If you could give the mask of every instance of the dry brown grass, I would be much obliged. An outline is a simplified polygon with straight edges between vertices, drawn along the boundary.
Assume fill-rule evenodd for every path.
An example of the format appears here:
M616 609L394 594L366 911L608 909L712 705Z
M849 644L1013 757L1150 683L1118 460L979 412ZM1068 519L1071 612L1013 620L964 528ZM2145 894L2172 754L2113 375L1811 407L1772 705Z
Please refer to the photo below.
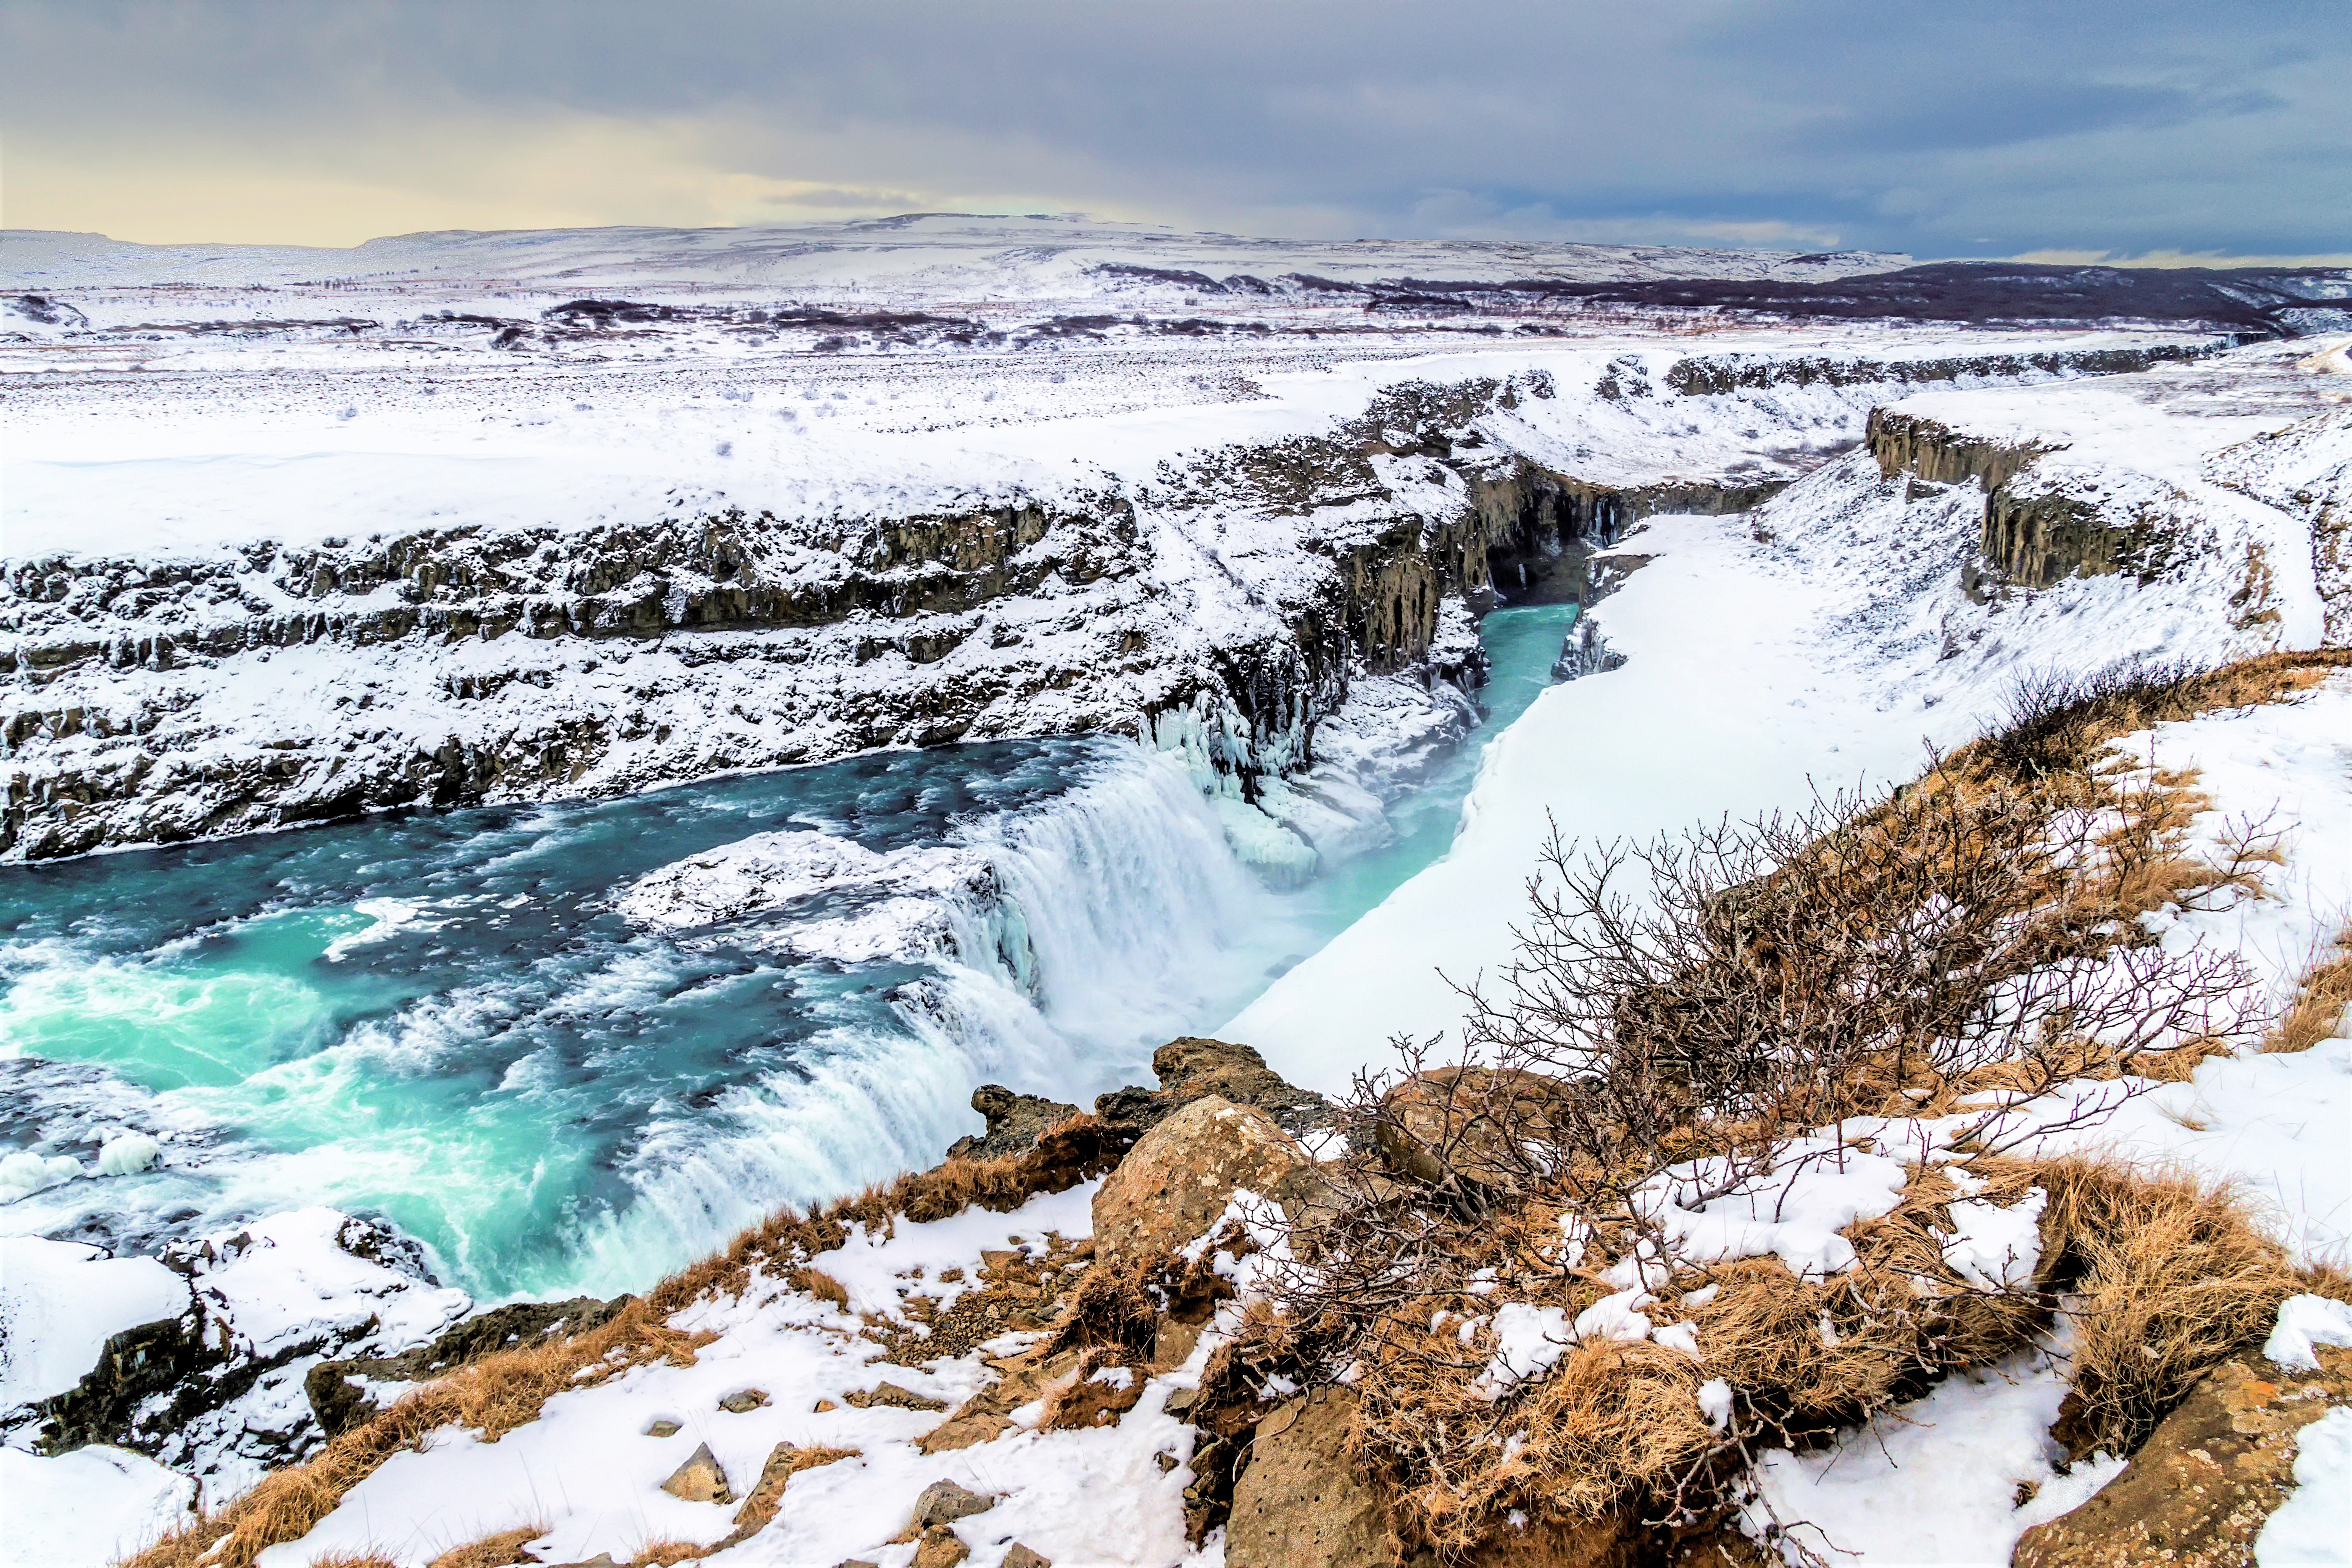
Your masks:
M1092 1115L1081 1113L1047 1129L1035 1149L1017 1157L985 1160L953 1158L929 1171L910 1173L806 1216L786 1209L737 1235L726 1249L664 1281L647 1297L667 1315L706 1297L740 1293L757 1269L780 1273L804 1265L804 1260L844 1245L851 1224L883 1230L901 1217L919 1223L943 1218L974 1207L1006 1213L1043 1192L1060 1191L1111 1168L1124 1149L1117 1134Z
M1653 1310L1655 1322L1695 1322L1703 1362L1654 1341L1587 1343L1568 1352L1550 1374L1497 1391L1480 1385L1496 1349L1490 1317L1506 1301L1555 1308L1570 1318L1615 1289L1592 1272L1622 1256L1632 1234L1596 1236L1598 1252L1563 1268L1558 1206L1537 1199L1486 1211L1475 1223L1439 1218L1409 1289L1386 1269L1389 1294L1367 1321L1339 1302L1291 1293L1285 1317L1255 1312L1202 1378L1210 1426L1221 1426L1223 1406L1251 1410L1247 1390L1273 1371L1297 1381L1319 1380L1352 1362L1357 1402L1351 1448L1381 1486L1399 1545L1455 1560L1475 1553L1516 1511L1538 1522L1579 1526L1628 1512L1685 1523L1713 1509L1739 1454L1759 1444L1802 1442L1918 1395L1947 1369L1992 1361L2025 1344L2049 1320L2048 1301L2033 1292L1993 1293L1973 1288L1945 1262L1942 1243L1958 1190L1940 1170L1917 1169L1891 1213L1848 1229L1859 1261L1828 1281L1801 1280L1771 1257L1675 1271L1662 1299L1713 1290L1703 1301ZM1738 1410L1730 1432L1718 1432L1700 1411L1698 1387L1719 1376L1738 1390ZM2031 1179L2003 1170L1976 1195L2003 1205L2025 1197ZM1423 1222L1393 1208L1379 1221L1395 1229ZM1327 1233L1324 1257L1348 1252Z
M331 1441L318 1456L302 1466L274 1472L223 1511L195 1521L129 1560L128 1568L187 1568L200 1558L211 1568L247 1568L268 1546L300 1539L337 1507L345 1494L394 1455L445 1427L473 1430L490 1442L536 1418L550 1397L567 1389L593 1385L628 1368L661 1360L691 1365L695 1347L707 1340L673 1330L646 1301L633 1301L600 1327L569 1339L544 1343L483 1358L419 1389Z
M2267 1336L2283 1301L2313 1287L2314 1280L2294 1269L2283 1249L2262 1231L2244 1201L2230 1189L2185 1175L2076 1158L2041 1163L2033 1177L2050 1196L2042 1217L2044 1287L2065 1292L2076 1335L2073 1385L2055 1433L2077 1457L2098 1449L2130 1454L2208 1370Z
M789 1276L790 1281L796 1290L843 1310L848 1309L850 1298L846 1288L832 1275L814 1267L793 1270Z
M2316 956L2300 982L2295 1001L2266 1038L2263 1048L2267 1052L2298 1052L2309 1050L2336 1032L2352 1004L2352 925L2338 933L2321 954Z
M664 1359L688 1365L707 1336L690 1336L668 1327L668 1318L698 1300L744 1290L756 1269L787 1273L846 1243L851 1224L885 1228L901 1216L919 1222L944 1218L973 1206L1007 1212L1041 1192L1064 1190L1116 1163L1118 1140L1096 1119L1081 1114L1049 1129L1035 1150L1015 1159L951 1160L930 1171L910 1174L806 1217L787 1209L740 1234L720 1252L670 1277L593 1331L484 1357L418 1389L338 1437L304 1465L274 1472L226 1508L190 1523L125 1561L127 1568L250 1568L261 1550L301 1538L338 1506L344 1495L394 1455L444 1427L472 1430L489 1442L536 1418L553 1394L598 1383L629 1367Z
M2129 666L2083 681L2044 678L2022 684L2012 696L2011 722L2002 730L1966 747L1956 759L1970 765L1986 764L2012 778L2026 779L2089 768L2098 753L2120 737L2159 723L2186 720L2210 712L2274 702L2317 685L2331 670L2352 667L2352 649L2270 653L2208 671L2191 673L2184 667Z
M698 1560L709 1554L711 1549L690 1542L667 1541L654 1542L642 1547L631 1557L628 1568L673 1568L676 1563Z
M1744 1162L1848 1114L1938 1115L1990 1088L2037 1092L2074 1077L2178 1079L2256 1032L2243 964L2223 950L2174 972L2137 916L2262 896L2262 873L2282 857L2260 822L2233 825L2216 854L2190 835L2214 807L2194 775L2115 752L2114 741L2153 724L2290 696L2352 664L2352 653L2269 656L2207 674L2142 670L2042 692L2014 731L1966 747L1894 796L1571 867L1554 845L1506 1005L1472 995L1473 1026L1501 1083L1458 1119L1504 1128L1487 1162L1431 1117L1433 1173L1339 1175L1328 1212L1295 1223L1292 1252L1315 1261L1210 1363L1196 1411L1221 1439L1239 1435L1274 1378L1314 1385L1354 1366L1356 1457L1381 1481L1399 1547L1457 1560L1482 1548L1511 1511L1563 1524L1615 1515L1703 1525L1755 1447L1814 1442L1918 1396L1951 1369L1991 1364L2037 1341L2061 1303L2080 1304L2070 1441L2126 1452L2217 1361L2261 1339L2285 1295L2348 1282L2296 1270L2230 1193L2083 1161L1970 1160L1973 1200L2011 1204L2043 1187L2044 1267L2034 1281L1990 1290L1960 1277L1943 1258L1959 1188L1941 1172L1916 1169L1894 1211L1847 1230L1858 1260L1828 1280L1801 1278L1770 1256L1701 1269L1676 1261L1663 1297L1706 1295L1654 1321L1693 1320L1703 1363L1651 1342L1576 1346L1548 1375L1500 1393L1478 1385L1495 1348L1489 1314L1511 1300L1576 1314L1611 1289L1591 1270L1623 1260L1643 1228L1633 1193L1661 1166L1708 1154ZM1614 867L1636 862L1675 902L1673 919L1634 930L1606 886ZM1600 1254L1569 1268L1555 1260L1561 1208L1579 1214ZM1722 1377L1736 1392L1731 1431L1716 1433L1696 1405L1701 1377ZM1573 1087L1530 1116L1508 1084L1515 1067ZM1375 1143L1396 1110L1368 1078L1348 1112ZM2018 987L2040 986L2032 1027L2003 1030ZM1937 909L1985 915L1979 925L1932 926ZM1468 1290L1486 1268L1494 1294Z
M430 1564L430 1568L515 1568L515 1563L535 1563L539 1560L524 1552L524 1548L548 1532L547 1523L531 1523L510 1531L503 1531L443 1552Z
M331 1552L314 1560L311 1568L399 1568L399 1564L381 1554L373 1552L353 1553L344 1552Z
M532 1563L539 1561L526 1554L522 1548L547 1532L547 1525L543 1522L492 1534L447 1551L434 1559L428 1568L513 1568L517 1565Z

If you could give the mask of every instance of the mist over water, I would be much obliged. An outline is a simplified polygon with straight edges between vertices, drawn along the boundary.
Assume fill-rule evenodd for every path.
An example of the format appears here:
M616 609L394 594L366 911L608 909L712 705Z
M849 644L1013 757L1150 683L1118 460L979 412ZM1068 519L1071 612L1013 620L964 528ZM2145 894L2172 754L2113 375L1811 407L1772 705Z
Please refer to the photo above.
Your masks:
M0 872L0 1151L79 1158L84 1175L0 1202L0 1231L86 1239L125 1249L310 1203L382 1215L428 1245L443 1275L484 1298L639 1289L782 1204L809 1204L939 1158L952 1138L980 1127L967 1097L986 1080L1079 1103L1120 1082L1148 1082L1150 1049L1175 1034L1211 1029L1445 849L1481 744L1541 690L1573 608L1553 605L1490 614L1486 727L1390 804L1391 840L1292 893L1273 892L1230 852L1213 813L1175 764L1119 741L1056 739L890 753L597 803L382 817L332 827ZM648 873L763 834L830 834L882 859L948 846L982 870L970 885L913 898L887 877L838 879L803 897L686 927L632 921L614 904ZM884 957L826 956L812 931L889 929L919 915L925 937ZM96 1177L100 1144L126 1129L163 1141L162 1170Z

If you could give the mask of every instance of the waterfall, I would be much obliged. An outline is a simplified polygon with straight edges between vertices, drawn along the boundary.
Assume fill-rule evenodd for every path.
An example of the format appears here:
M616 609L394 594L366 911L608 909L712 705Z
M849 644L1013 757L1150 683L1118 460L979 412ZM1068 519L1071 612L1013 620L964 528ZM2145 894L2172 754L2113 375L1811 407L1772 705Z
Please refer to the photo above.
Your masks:
M807 1205L939 1160L952 1139L980 1126L968 1097L984 1081L1087 1104L1096 1092L1150 1078L1150 1051L1248 989L1265 964L1263 932L1275 925L1275 897L1234 852L1215 813L1176 759L1126 745L1105 748L1078 785L1039 807L961 822L950 836L988 868L939 896L942 934L922 968L892 988L887 1019L854 1018L817 1031L802 1059L705 1103L656 1114L622 1165L633 1200L583 1218L572 1239L565 1288L624 1290L715 1246L782 1204Z

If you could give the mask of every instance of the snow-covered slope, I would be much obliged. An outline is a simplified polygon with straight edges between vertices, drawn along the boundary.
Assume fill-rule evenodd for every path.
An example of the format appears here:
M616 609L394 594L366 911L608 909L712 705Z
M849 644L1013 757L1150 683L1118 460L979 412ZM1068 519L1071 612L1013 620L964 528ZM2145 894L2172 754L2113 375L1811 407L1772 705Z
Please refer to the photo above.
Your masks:
M1572 840L1647 839L1710 820L1798 806L1835 789L1880 786L1917 773L1927 747L1962 744L1997 719L2017 676L2046 670L2086 674L2137 654L2209 664L2273 649L2318 647L2326 635L2310 505L2257 500L2270 474L2343 476L2352 446L2332 359L2304 345L2255 350L2136 376L2032 388L1932 392L1892 402L1874 421L1873 446L1832 461L1753 512L1735 517L1657 517L1610 553L1640 568L1584 624L1623 664L1551 689L1490 748L1453 850L1224 1027L1301 1082L1338 1090L1397 1032L1421 1038L1451 1031L1463 1013L1455 986L1494 977L1511 956L1522 887L1552 826ZM1986 556L2002 520L2053 497L2015 564L2105 569L2032 587Z

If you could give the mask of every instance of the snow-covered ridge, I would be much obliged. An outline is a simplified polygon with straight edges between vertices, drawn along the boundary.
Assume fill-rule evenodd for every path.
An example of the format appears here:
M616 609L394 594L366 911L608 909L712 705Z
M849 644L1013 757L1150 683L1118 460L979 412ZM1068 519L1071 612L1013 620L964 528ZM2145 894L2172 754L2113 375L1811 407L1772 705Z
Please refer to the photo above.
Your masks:
M1444 603L1484 604L1497 563L1541 559L1654 509L1746 507L1857 435L1866 409L1903 386L2042 379L2201 350L2197 340L2088 335L1711 343L1706 357L1651 342L1319 365L1152 414L1078 412L1199 362L1173 354L1094 356L979 376L961 360L848 377L779 361L757 377L731 371L477 371L448 379L269 369L168 382L93 374L38 384L12 426L11 562L0 604L19 693L4 731L14 774L0 852L19 858L251 830L415 801L448 804L604 793L890 745L1107 729L1186 751L1212 789L1241 798L1313 760L1315 728L1362 678L1475 679L1433 653ZM1009 424L969 423L995 399Z
M1905 265L1907 256L1855 252L1820 254L1534 242L1264 239L1076 217L922 214L841 223L685 230L651 227L426 234L381 237L350 248L214 245L146 246L71 232L10 230L5 243L5 280L10 288L72 288L131 283L301 287L331 283L463 277L551 284L579 291L612 284L764 284L780 287L852 288L900 299L998 294L1011 286L1030 293L1099 291L1106 280L1169 281L1193 287L1238 276L1269 289L1301 290L1298 280L1360 282L1406 277L1614 279L1717 277L1824 280Z

